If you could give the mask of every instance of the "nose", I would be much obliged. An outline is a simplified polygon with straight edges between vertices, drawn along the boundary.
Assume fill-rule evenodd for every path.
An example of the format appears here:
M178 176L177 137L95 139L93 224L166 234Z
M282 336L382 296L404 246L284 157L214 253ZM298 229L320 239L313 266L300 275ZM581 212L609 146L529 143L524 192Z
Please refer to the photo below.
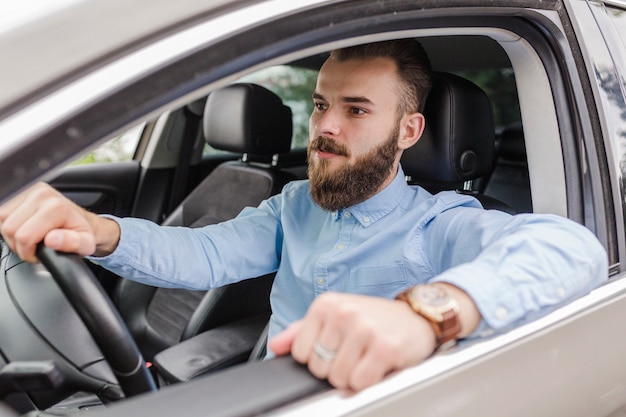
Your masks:
M330 107L322 112L314 111L310 118L310 129L311 133L315 133L315 136L335 136L339 135L341 128L340 118L336 111L335 111Z

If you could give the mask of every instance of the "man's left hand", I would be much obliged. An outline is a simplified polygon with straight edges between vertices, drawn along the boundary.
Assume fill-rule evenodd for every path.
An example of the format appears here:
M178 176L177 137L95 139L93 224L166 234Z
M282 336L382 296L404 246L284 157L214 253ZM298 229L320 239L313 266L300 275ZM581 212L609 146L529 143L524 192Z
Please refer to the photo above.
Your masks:
M380 381L390 372L417 364L432 354L436 346L435 335L431 326L424 318L417 314L404 302L373 297L348 294L328 293L316 298L303 319L294 323L269 342L269 348L277 355L291 354L300 363L307 364L310 371L319 378L326 378L335 388L359 391Z

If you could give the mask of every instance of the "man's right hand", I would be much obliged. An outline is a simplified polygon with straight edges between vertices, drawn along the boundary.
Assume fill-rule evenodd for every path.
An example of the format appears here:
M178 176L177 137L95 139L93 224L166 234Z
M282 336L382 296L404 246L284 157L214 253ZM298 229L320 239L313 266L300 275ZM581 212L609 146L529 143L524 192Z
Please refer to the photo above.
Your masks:
M0 207L0 232L8 245L21 259L31 262L37 262L35 253L36 247L39 242L43 241L46 246L64 252L76 253L82 256L92 255L103 256L113 252L119 240L120 232L118 224L114 221L89 212L74 203L46 183L38 183L15 197Z

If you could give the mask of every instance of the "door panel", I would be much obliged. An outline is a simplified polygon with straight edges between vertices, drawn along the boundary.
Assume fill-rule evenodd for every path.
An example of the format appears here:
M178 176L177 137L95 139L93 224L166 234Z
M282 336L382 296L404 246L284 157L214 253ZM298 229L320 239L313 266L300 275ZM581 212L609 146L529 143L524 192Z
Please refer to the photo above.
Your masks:
M128 162L105 163L93 163L66 167L49 183L69 198L90 211L100 214L108 213L118 216L128 216L131 212L140 172L140 166L138 161L126 161Z

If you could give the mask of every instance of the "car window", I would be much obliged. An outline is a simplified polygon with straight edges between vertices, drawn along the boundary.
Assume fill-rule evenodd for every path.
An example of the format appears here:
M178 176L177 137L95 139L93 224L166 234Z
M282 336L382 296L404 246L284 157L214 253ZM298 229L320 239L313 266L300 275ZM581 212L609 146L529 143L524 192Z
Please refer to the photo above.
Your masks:
M521 121L521 116L514 73L512 68L498 68L496 69L484 69L478 70L456 71L457 74L472 81L484 90L491 102L494 112L494 123L498 131L508 126L514 125Z
M318 71L314 70L285 65L280 65L267 68L242 77L236 82L245 82L258 84L277 94L287 106L291 108L293 120L293 132L292 149L298 149L305 148L308 140L308 120L313 108L312 94L315 87ZM209 155L223 152L206 145L202 155Z
M120 162L129 161L134 158L140 138L146 123L142 123L105 142L101 145L72 162L70 165L77 165L98 162Z
M609 16L613 22L621 39L623 45L626 46L626 9L622 9L615 7L607 6L607 11L609 12Z

